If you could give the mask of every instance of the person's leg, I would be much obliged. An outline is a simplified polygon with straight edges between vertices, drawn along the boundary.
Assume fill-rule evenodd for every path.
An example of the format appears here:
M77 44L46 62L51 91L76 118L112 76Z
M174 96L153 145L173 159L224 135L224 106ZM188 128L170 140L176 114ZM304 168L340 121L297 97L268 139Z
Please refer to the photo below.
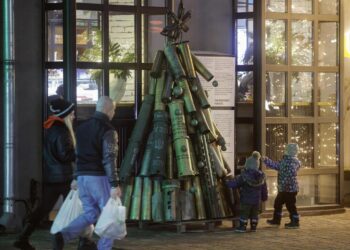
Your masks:
M95 200L94 195L95 192L98 193L99 188L97 183L89 178L93 176L78 176L78 183L79 197L82 203L83 209L84 212L74 220L66 227L60 232L62 235L64 242L66 242L79 236L82 231L88 226L96 222L99 215L100 211L97 200Z
M287 228L298 228L299 226L299 215L297 211L296 204L296 198L297 192L292 192L294 193L287 193L286 202L286 206L289 213L290 221L291 219L290 223L286 223L285 226Z
M104 206L105 206L107 202L110 197L110 185L106 176L102 176L98 178L98 180L100 189L98 195L96 192L95 194L96 200L98 200L100 210L101 212ZM101 237L97 244L98 250L107 250L112 249L113 244L114 240L109 238Z
M250 215L250 205L240 203L240 215L239 226L234 230L237 232L246 232L247 222L248 224L248 219Z
M271 225L275 225L279 226L281 221L282 213L283 203L284 205L285 201L284 192L278 192L278 193L275 199L274 204L274 210L273 219L269 220L267 220L267 223Z
M257 227L259 218L259 205L253 205L251 208L250 216L250 220L251 230L252 232L256 232Z

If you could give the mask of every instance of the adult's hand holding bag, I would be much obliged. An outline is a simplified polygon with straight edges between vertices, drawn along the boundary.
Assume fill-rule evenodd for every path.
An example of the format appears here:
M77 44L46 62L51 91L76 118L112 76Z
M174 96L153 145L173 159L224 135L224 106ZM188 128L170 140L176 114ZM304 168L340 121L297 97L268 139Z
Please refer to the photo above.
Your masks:
M50 231L51 235L61 231L64 228L69 225L71 221L78 217L82 211L82 207L81 203L79 199L79 194L78 190L71 190L64 201L57 215L56 216Z
M117 199L110 198L107 203L103 209L95 227L95 233L101 237L104 237L110 239L114 239L121 240L127 235L125 219L126 214L126 210L124 206L123 207L119 197L115 198Z

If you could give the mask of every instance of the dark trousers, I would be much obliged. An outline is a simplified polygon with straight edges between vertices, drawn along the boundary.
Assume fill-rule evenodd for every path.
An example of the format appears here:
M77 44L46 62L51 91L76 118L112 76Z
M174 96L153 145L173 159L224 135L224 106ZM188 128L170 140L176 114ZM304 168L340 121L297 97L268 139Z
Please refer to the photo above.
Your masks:
M27 223L31 224L33 228L34 227L37 226L43 218L47 216L52 209L56 202L58 198L61 194L65 197L66 197L70 190L70 182L66 182L68 183L44 183L42 189L43 193L42 194L42 199L39 206L37 207L29 217L27 221Z
M249 219L250 219L256 222L258 221L259 209L259 205L242 204L241 202L240 207L240 219L244 221L246 221Z
M291 218L294 216L298 216L296 205L296 200L297 192L278 192L274 202L274 213L277 215L281 216L282 214L283 203L284 204L286 204L286 207L289 213Z

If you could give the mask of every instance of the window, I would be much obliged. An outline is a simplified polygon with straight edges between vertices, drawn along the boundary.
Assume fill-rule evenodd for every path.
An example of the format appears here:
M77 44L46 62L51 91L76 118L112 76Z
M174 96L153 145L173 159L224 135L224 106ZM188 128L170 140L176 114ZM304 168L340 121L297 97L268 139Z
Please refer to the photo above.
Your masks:
M46 28L46 60L45 67L47 71L47 94L51 96L58 84L64 84L65 98L77 103L77 115L78 121L87 118L94 110L94 105L100 95L109 95L119 106L116 119L120 115L134 119L140 106L143 94L143 89L147 88L148 78L145 74L150 68L156 51L163 48L165 39L160 33L165 24L166 6L172 6L172 0L97 0L55 1L47 0L45 6Z
M338 1L286 0L265 0L263 6L264 25L263 29L264 37L262 64L262 75L265 75L263 99L265 103L263 118L262 139L265 143L263 150L272 160L279 160L283 155L285 144L291 142L299 143L300 151L298 157L302 164L302 169L298 172L300 189L297 202L299 206L314 206L339 203L338 193L340 168L339 163L339 115L337 102L339 94L339 28ZM275 173L271 170L266 170L270 196L275 196L277 192ZM268 209L273 207L273 199L269 199Z

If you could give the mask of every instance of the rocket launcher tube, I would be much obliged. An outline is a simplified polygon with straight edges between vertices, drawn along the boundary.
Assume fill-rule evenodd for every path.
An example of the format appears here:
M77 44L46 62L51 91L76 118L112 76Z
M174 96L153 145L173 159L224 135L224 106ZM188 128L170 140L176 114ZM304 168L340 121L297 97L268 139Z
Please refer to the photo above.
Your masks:
M154 100L154 96L148 95L144 97L144 98L139 115L134 127L130 138L128 144L127 149L125 155L121 164L120 173L120 180L123 182L129 178L131 174L134 169L134 165L139 152L141 143L144 139L147 131L147 127L149 126L151 119L151 115L153 108Z
M206 68L194 54L192 54L192 58L195 68L196 71L208 82L214 78L213 74Z
M194 103L191 92L189 88L189 87L188 83L186 79L182 79L178 81L177 82L178 86L180 86L183 90L183 97L182 97L185 103L185 107L187 112L189 113L193 113L196 112L195 104Z
M209 104L208 98L198 77L191 82L192 89L196 91L193 91L194 95L196 96L200 103L200 106L204 109L206 109L210 107L210 102Z
M173 45L169 45L165 48L164 52L171 71L175 80L178 80L182 78L185 78L186 76L185 72L182 66L179 58L177 53L176 52L176 47Z
M163 50L158 50L155 57L152 66L151 71L150 73L151 77L155 78L159 78L161 76L162 70L163 65L165 57L164 52Z
M161 76L157 79L156 83L155 98L155 103L154 110L157 111L165 111L165 106L163 102L162 101L162 95L164 87L165 87L166 75L165 71L162 71Z
M151 209L152 191L152 182L150 178L148 177L144 177L143 181L142 200L142 201L141 220L146 221L150 221L151 219Z
M132 198L132 202L130 214L130 219L133 220L139 220L140 218L141 201L142 187L142 177L135 177L134 191L133 192Z
M192 58L188 40L187 42L182 42L178 44L178 49L180 56L182 60L182 65L184 65L184 68L187 74L187 78L192 79L196 78L196 73Z

